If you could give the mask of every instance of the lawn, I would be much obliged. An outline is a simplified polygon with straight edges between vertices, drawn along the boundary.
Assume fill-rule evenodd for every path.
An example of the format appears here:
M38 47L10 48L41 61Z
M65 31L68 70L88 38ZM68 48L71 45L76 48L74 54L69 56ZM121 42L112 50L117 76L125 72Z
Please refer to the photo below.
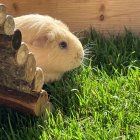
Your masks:
M17 112L10 109L0 107L0 139L3 140L140 140L140 36L135 36L130 32L126 30L125 35L112 35L108 38L103 37L103 36L92 29L89 31L84 33L84 38L81 39L86 52L84 64L79 68L65 74L61 80L52 84L43 85L50 95L50 99L54 105L55 109L54 113L49 113L47 119L43 116L39 117L39 118Z

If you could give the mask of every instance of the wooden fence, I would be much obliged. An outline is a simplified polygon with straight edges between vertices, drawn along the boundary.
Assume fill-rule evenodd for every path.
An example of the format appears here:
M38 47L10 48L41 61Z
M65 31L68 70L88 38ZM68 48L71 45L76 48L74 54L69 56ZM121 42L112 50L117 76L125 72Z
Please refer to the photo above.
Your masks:
M140 33L140 0L0 0L0 2L6 5L9 13L10 14L14 16L21 16L19 15L34 13L47 14L63 21L69 26L72 31L80 31L89 28L89 26L91 26L98 30L99 30L105 33L108 32L114 32L112 33L120 32L124 30L124 26L136 33Z

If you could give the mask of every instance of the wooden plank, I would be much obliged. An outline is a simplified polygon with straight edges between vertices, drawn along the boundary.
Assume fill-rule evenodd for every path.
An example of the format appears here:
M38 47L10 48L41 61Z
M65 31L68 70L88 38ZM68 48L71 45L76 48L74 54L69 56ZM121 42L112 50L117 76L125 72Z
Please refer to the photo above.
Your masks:
M105 32L119 32L123 30L124 26L128 28L137 33L139 33L140 31L140 0L87 0L58 0L60 1L54 0L24 0L25 1L14 0L8 1L10 0L1 0L1 3L5 4L7 6L8 12L9 13L15 16L21 16L19 15L34 13L47 14L63 21L69 26L72 31L79 31L83 30L87 28L91 25L97 29L98 30Z

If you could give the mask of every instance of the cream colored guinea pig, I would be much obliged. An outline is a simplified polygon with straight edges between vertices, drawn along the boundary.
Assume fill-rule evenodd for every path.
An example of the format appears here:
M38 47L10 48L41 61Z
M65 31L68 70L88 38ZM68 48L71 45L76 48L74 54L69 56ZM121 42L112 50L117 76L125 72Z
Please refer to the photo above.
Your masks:
M21 40L28 44L29 50L35 55L36 63L37 61L37 66L41 67L44 72L45 83L46 82L50 82L57 80L59 80L64 73L73 69L77 67L82 63L84 56L84 51L81 43L75 35L70 32L68 28L64 23L49 16L45 16L36 14L29 14L31 15L26 15L14 18L16 26L16 28L21 30L22 34L23 40Z

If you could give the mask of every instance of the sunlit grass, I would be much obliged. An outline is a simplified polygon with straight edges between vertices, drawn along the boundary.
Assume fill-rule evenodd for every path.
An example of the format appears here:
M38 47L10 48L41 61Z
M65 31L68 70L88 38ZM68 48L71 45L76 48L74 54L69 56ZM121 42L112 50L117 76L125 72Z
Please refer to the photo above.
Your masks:
M85 64L87 66L81 66L80 68L66 74L61 81L45 85L44 88L50 93L50 99L54 105L55 111L49 114L47 119L43 116L38 118L28 115L24 115L15 111L1 107L0 110L0 139L5 140L11 140L15 139L19 140L23 139L28 140L64 140L72 139L76 140L123 140L125 139L140 140L140 67L139 69L140 61L140 38L135 36L130 32L126 31L126 35L122 36L118 35L105 38L100 34L92 30L85 33L85 39L83 40L83 44L87 50L88 48Z

